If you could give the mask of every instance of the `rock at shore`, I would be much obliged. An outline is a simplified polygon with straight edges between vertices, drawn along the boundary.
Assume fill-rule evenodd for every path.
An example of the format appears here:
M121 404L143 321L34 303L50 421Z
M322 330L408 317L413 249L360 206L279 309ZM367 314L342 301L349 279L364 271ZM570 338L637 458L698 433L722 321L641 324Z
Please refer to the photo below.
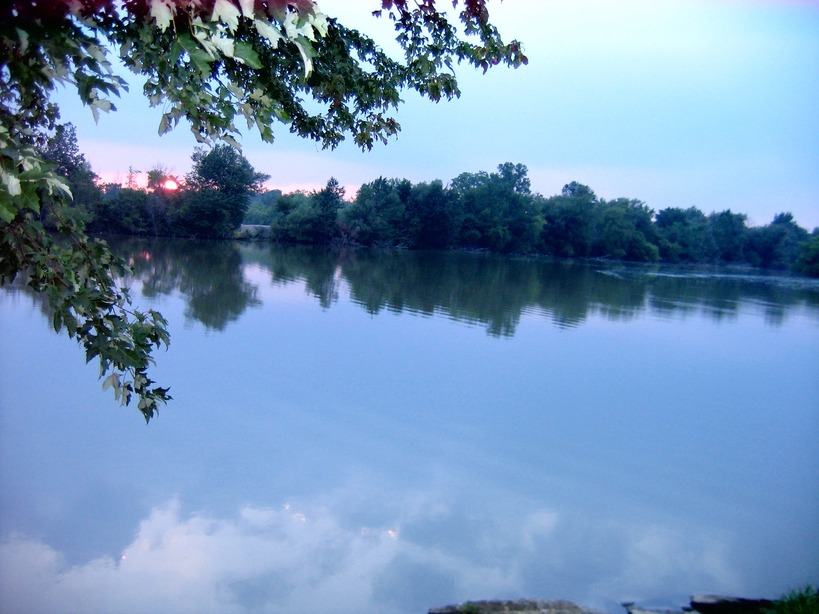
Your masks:
M694 596L691 600L691 608L702 614L763 614L771 608L776 602L765 599L751 599L716 596L710 596Z

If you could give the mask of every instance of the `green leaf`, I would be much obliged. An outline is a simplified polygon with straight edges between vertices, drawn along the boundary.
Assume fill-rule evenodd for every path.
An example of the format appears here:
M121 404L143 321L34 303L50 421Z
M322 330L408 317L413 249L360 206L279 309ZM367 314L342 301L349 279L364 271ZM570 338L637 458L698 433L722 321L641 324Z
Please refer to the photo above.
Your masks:
M255 70L259 70L263 68L263 66L258 55L251 45L247 43L236 41L234 48L234 57Z
M0 219L6 223L11 223L16 216L17 210L13 205L4 202L0 202Z
M179 43L188 55L193 63L202 75L206 75L210 73L210 65L214 60L208 52L204 50L194 38L187 34L182 34L177 39Z

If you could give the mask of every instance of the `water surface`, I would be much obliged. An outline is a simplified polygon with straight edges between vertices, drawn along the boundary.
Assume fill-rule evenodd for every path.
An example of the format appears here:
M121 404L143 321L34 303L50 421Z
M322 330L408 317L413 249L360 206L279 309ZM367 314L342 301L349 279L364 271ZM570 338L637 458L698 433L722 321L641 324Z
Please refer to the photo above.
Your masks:
M172 349L159 355L154 379L172 387L173 400L147 428L137 410L120 408L104 393L76 344L52 333L41 301L22 290L0 291L0 609L4 612L323 612L422 613L432 606L472 599L517 597L564 598L617 612L619 601L658 599L679 606L689 594L710 592L769 597L819 577L819 288L813 282L747 273L596 264L581 265L470 254L351 252L214 243L127 240L116 246L134 265L133 293L141 307L159 309L171 323Z

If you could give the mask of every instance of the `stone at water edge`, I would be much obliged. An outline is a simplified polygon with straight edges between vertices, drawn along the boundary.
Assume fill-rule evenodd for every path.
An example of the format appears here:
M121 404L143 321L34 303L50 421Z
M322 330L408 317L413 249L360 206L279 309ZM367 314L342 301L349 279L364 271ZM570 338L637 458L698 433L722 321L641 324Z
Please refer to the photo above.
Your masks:
M693 596L691 599L691 607L701 614L763 614L775 604L775 601L764 599L750 599L708 595L703 596Z

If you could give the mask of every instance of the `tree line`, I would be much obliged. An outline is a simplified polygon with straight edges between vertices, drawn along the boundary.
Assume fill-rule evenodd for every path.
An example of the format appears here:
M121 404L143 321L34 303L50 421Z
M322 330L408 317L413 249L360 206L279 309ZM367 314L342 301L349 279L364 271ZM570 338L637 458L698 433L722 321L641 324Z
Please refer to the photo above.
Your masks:
M113 183L98 185L96 175L78 147L75 128L70 124L58 125L53 136L46 141L41 150L42 157L55 166L57 173L66 179L74 194L73 211L91 232L107 232L119 234L216 238L230 237L241 224L247 208L250 195L262 191L262 184L270 177L256 171L238 151L229 145L218 145L211 149L197 148L192 155L193 168L182 180L172 176L169 171L159 166L147 172L147 187L137 187L131 168L126 186Z
M777 214L769 224L759 227L748 227L746 215L728 210L706 214L695 207L685 208L669 207L656 212L639 200L626 198L607 200L598 197L590 187L573 181L564 186L560 194L548 197L532 192L526 166L504 162L493 172L461 173L446 186L439 180L412 184L409 180L379 178L363 185L350 203L335 179L331 179L323 190L312 193L297 192L286 195L274 190L252 197L244 223L270 225L272 239L282 243L351 245L416 249L471 249L507 254L535 254L563 258L604 258L640 262L733 264L792 271L819 277L819 228L810 233L797 224L790 213Z
M169 174L159 167L148 172L148 189L115 185L97 187L90 166L78 150L73 126L60 127L42 153L70 183L88 227L93 231L126 234L221 238L232 237L241 224L270 226L270 238L278 243L398 248L482 250L502 254L534 254L562 258L596 258L649 262L747 265L819 276L819 228L810 233L797 224L790 213L780 213L766 226L749 227L746 215L728 210L706 214L699 209L670 207L656 212L640 200L626 198L600 199L590 187L576 182L567 183L559 194L547 198L532 191L525 164L501 163L495 172L463 172L446 185L440 180L412 184L411 180L378 178L361 186L352 201L345 200L345 191L333 177L321 191L284 193L279 190L263 191L262 184L269 176L256 171L237 150L226 144L193 152L193 169L178 186L165 187Z

